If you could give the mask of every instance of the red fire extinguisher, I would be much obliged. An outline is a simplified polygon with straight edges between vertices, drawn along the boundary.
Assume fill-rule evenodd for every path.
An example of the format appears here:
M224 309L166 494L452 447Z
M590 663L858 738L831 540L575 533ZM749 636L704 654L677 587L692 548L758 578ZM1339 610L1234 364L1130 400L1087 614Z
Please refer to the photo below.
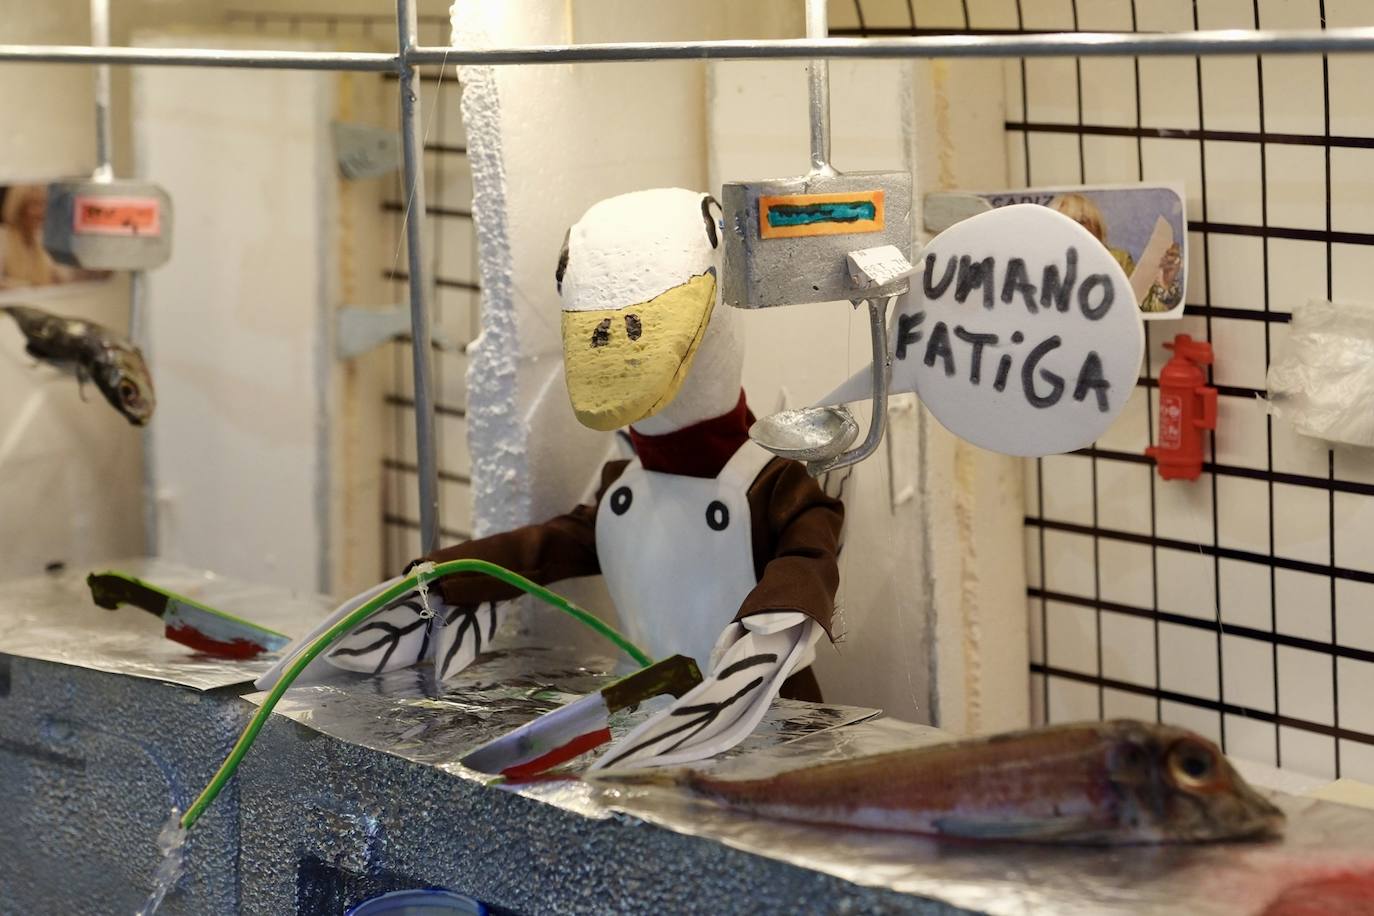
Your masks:
M1212 346L1206 341L1194 341L1189 335L1181 334L1163 345L1174 354L1161 371L1159 382L1159 428L1158 445L1147 448L1145 454L1156 459L1159 475L1165 479L1197 479L1203 468L1203 430L1215 430L1217 417L1217 390L1206 384L1206 376L1202 367L1213 362Z

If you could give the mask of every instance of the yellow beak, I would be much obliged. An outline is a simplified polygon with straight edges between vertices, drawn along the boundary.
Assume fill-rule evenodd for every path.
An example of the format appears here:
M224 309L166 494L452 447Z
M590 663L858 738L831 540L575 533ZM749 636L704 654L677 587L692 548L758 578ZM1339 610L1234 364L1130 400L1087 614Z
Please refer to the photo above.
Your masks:
M714 270L698 275L644 303L615 309L562 312L562 327L565 377L574 412L581 424L600 431L616 430L652 415L672 401L686 377L710 319L716 298L716 280Z

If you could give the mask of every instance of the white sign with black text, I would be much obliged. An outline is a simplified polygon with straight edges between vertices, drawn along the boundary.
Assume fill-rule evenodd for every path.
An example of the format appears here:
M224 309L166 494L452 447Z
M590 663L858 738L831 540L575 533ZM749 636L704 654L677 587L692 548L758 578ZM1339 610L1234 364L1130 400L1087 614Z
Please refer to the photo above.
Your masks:
M920 252L908 293L890 318L891 393L915 391L939 421L955 435L987 449L1020 457L1068 452L1090 444L1108 428L1124 406L1136 382L1144 346L1143 323L1129 281L1117 260L1081 224L1049 208L1028 204L997 208L962 221L940 234ZM867 399L872 385L865 369L821 402L831 404Z

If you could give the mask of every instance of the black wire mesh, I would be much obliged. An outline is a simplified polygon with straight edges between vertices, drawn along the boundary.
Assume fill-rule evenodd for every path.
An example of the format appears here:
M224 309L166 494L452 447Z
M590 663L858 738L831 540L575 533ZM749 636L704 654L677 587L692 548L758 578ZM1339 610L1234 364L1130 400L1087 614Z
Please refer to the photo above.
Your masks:
M1285 115L1272 133L1265 91L1283 103L1295 71L1279 58L1153 60L1132 58L1127 71L1111 71L1124 104L1104 118L1098 103L1086 118L1084 61L1007 61L1006 127L1012 186L1101 183L1103 172L1140 181L1185 180L1189 193L1190 287L1184 320L1147 323L1146 358L1127 432L1114 430L1089 450L1027 462L1026 540L1034 715L1041 721L1126 715L1177 722L1211 734L1231 753L1320 775L1374 778L1374 542L1374 457L1301 441L1253 403L1299 297L1356 299L1374 238L1363 226L1333 225L1333 153L1344 190L1374 142L1374 129L1347 116L1350 128L1333 134L1332 63L1322 56L1297 65L1312 94L1309 118ZM851 35L1327 27L1328 0L1230 2L1111 0L916 0L912 3L831 0L833 33ZM1220 424L1210 443L1203 477L1194 483L1159 480L1137 445L1153 441L1162 343L1180 331L1211 341L1218 355L1211 377L1220 394ZM1339 75L1341 98L1358 97L1374 70L1367 60L1351 58ZM1339 26L1374 24L1374 12L1343 4ZM1099 96L1104 71L1094 70L1088 91ZM1145 511L1122 513L1125 499ZM1120 176L1133 154L1134 176Z

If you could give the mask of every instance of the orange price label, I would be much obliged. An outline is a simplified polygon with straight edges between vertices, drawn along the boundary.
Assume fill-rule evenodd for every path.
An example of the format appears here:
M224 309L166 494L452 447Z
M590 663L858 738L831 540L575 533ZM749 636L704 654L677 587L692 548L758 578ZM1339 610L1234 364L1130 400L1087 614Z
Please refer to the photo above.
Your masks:
M79 197L74 198L73 227L74 233L126 236L160 236L160 212L159 201L155 198L133 198Z

